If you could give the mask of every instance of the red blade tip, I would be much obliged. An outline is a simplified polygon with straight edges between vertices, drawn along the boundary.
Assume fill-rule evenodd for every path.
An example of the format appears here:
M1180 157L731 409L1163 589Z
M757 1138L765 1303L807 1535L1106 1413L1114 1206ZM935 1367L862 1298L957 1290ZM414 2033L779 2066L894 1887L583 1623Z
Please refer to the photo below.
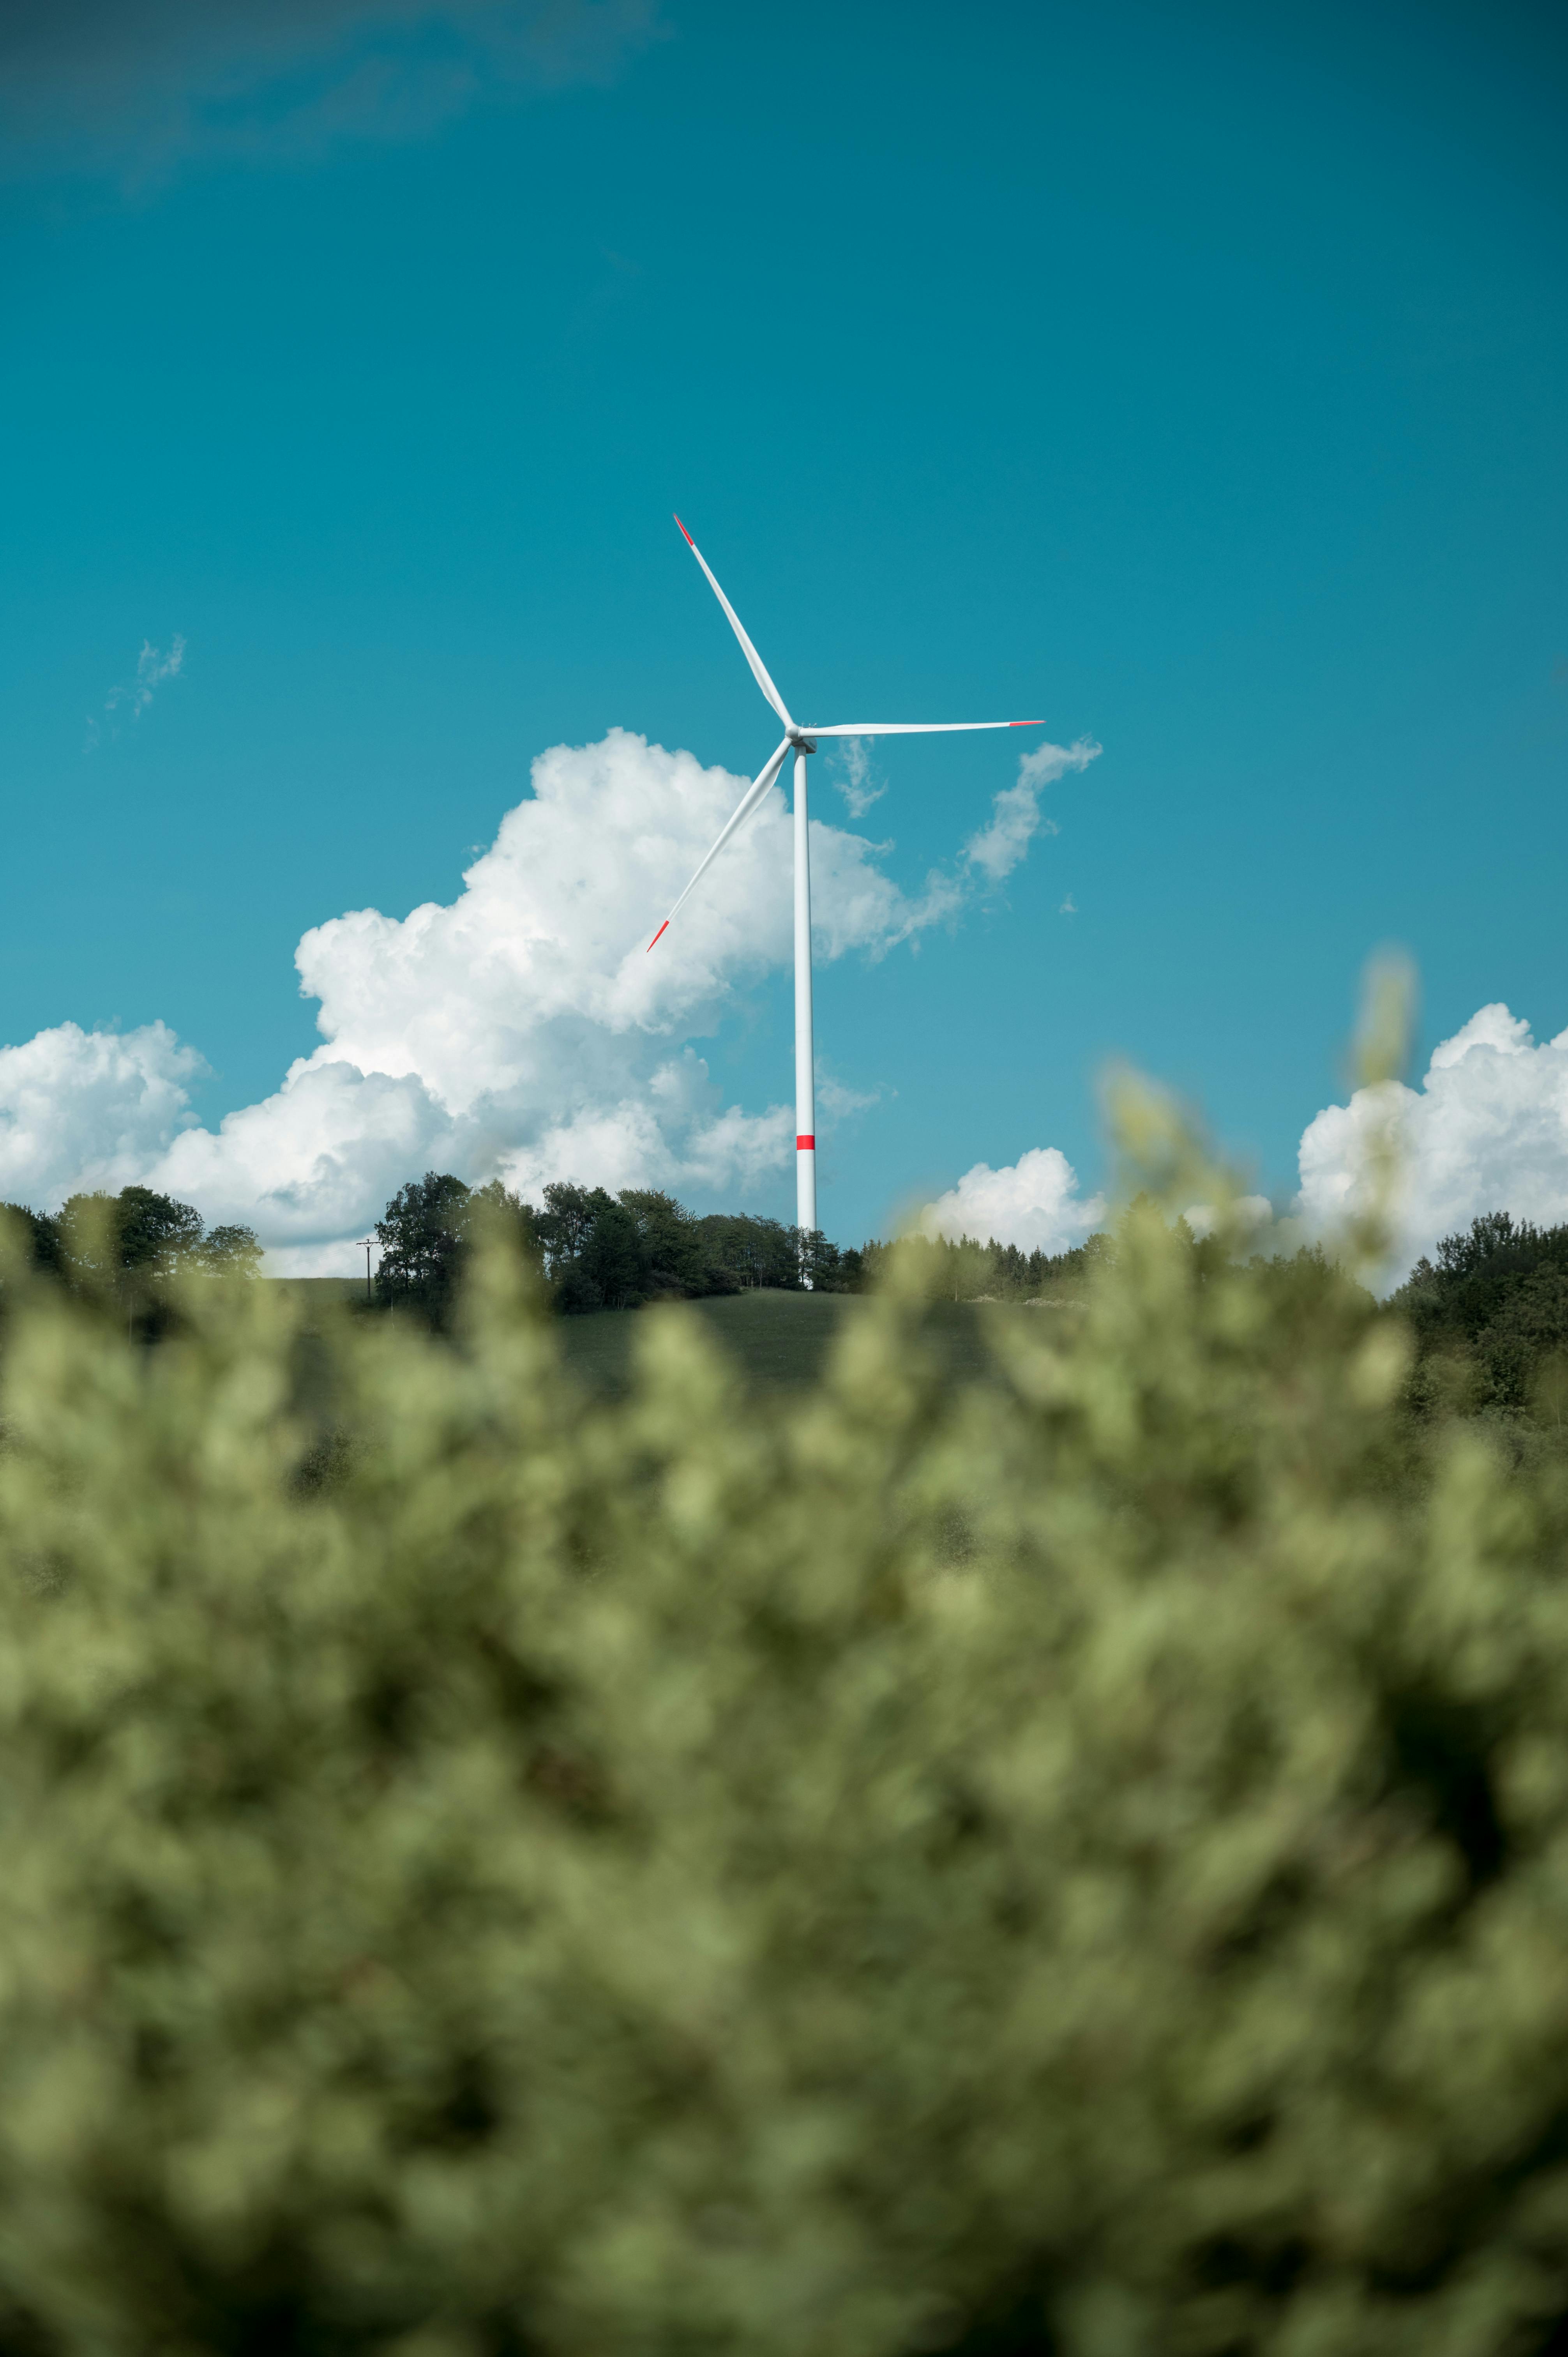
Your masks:
M1046 725L1043 720L1015 720L1008 723L1008 726L1030 726Z
M663 932L668 930L669 920L666 920L650 943L646 953L650 953L652 947L656 946Z
M689 544L694 548L694 541L677 513L673 519Z

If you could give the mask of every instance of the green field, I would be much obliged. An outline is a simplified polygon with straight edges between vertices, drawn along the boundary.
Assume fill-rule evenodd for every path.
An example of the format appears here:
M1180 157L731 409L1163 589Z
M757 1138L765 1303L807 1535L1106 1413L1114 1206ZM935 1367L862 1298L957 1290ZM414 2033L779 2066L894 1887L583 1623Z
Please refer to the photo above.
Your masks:
M832 1342L844 1322L865 1313L859 1297L760 1289L680 1305L700 1318L736 1361L753 1385L765 1389L808 1386L821 1376ZM628 1388L635 1338L650 1311L596 1313L560 1318L558 1331L564 1364L586 1389L609 1395ZM985 1374L992 1363L985 1330L993 1321L1040 1317L1040 1310L997 1303L937 1301L927 1311L927 1331L955 1378ZM307 1302L360 1304L364 1299L363 1280L334 1277L269 1280Z
M684 1305L702 1319L757 1388L787 1388L809 1385L821 1376L833 1340L846 1321L865 1313L865 1303L854 1295L802 1294L764 1289ZM606 1312L561 1320L564 1362L585 1387L607 1394L628 1387L634 1340L645 1312ZM993 1320L1038 1316L1040 1312L1002 1304L937 1302L928 1311L927 1329L954 1376L983 1375L993 1364L984 1329Z
M340 1300L354 1304L364 1304L368 1296L363 1276L349 1277L327 1276L323 1277L276 1277L264 1280L285 1295L309 1304L320 1304Z

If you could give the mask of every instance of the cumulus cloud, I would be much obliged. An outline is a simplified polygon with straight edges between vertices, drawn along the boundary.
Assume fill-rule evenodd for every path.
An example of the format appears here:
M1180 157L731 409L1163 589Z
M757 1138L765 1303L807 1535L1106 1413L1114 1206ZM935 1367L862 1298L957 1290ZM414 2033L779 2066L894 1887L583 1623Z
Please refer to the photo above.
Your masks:
M1316 1231L1328 1232L1366 1205L1369 1147L1385 1125L1396 1147L1402 1172L1397 1241L1391 1274L1401 1275L1443 1235L1466 1227L1480 1213L1501 1209L1544 1225L1568 1221L1568 1029L1546 1043L1536 1043L1528 1022L1498 1002L1483 1007L1435 1050L1418 1090L1393 1082L1355 1092L1348 1104L1326 1107L1309 1124L1299 1145L1300 1214Z
M188 156L294 157L321 152L343 140L424 136L490 94L607 78L626 58L660 36L656 0L12 0L0 12L0 134L11 172L69 165L153 177Z
M1282 1246L1277 1234L1273 1206L1266 1196L1249 1194L1235 1199L1226 1208L1230 1223L1260 1250L1294 1249L1294 1242ZM1183 1215L1196 1236L1202 1238L1211 1234L1219 1223L1220 1214L1219 1206L1204 1203L1187 1206Z
M1391 1139L1398 1170L1394 1248L1383 1275L1394 1284L1444 1234L1465 1230L1477 1215L1501 1210L1541 1225L1568 1222L1568 1030L1538 1044L1528 1022L1496 1002L1483 1007L1434 1050L1419 1089L1391 1082L1356 1091L1348 1104L1325 1107L1307 1125L1299 1146L1300 1190L1287 1212L1276 1218L1266 1196L1250 1194L1230 1208L1253 1228L1256 1250L1289 1253L1313 1239L1332 1238L1370 1204L1375 1147ZM979 1163L921 1214L929 1234L972 1235L1058 1253L1079 1242L1107 1216L1104 1197L1081 1197L1075 1172L1058 1148L1034 1148L1001 1170ZM1199 1234L1216 1224L1213 1207L1197 1203L1185 1214Z
M208 1218L252 1224L284 1266L331 1265L403 1179L434 1165L477 1181L496 1175L533 1196L549 1179L654 1185L743 1200L788 1167L793 1115L786 1102L757 1112L726 1104L693 1043L714 1033L737 996L791 958L791 828L782 791L775 787L650 955L645 944L747 782L619 729L588 748L554 747L532 764L532 794L510 812L450 904L426 903L400 920L366 908L306 932L295 954L302 993L318 1001L322 1046L293 1065L276 1093L203 1128L190 1108L201 1060L160 1025L122 1036L60 1028L0 1054L0 1176L10 1197L46 1204L81 1186L145 1182L197 1203ZM961 864L908 894L878 864L884 847L817 822L811 825L815 955L880 958L955 916L972 891Z
M26 1044L0 1049L0 1197L55 1204L74 1190L118 1187L142 1175L195 1118L189 1104L189 1087L206 1070L201 1058L159 1022L126 1033L86 1032L70 1022L41 1032Z
M1069 748L1046 742L1022 757L1016 783L995 796L990 823L967 842L964 855L967 862L992 884L999 884L1019 865L1036 832L1058 833L1057 823L1039 811L1039 796L1044 788L1069 770L1080 771L1103 750L1096 741L1079 738Z
M1028 1149L1015 1165L994 1169L983 1162L974 1166L922 1213L920 1225L928 1234L956 1239L963 1235L1052 1254L1061 1253L1082 1242L1105 1219L1106 1206L1103 1196L1081 1197L1076 1171L1058 1147Z

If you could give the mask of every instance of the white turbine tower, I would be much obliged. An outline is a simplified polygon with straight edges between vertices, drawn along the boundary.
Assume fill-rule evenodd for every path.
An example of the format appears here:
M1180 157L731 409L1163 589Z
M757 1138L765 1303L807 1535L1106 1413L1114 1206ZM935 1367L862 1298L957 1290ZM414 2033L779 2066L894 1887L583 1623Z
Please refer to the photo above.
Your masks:
M714 858L768 793L792 748L795 756L793 822L797 1225L806 1234L816 1231L815 1125L807 762L821 737L867 737L894 733L936 733L1043 726L1038 720L977 723L864 723L802 726L794 722L768 671L717 580L679 517L674 518L725 614L762 693L785 728L785 737L747 790L648 946L652 951Z

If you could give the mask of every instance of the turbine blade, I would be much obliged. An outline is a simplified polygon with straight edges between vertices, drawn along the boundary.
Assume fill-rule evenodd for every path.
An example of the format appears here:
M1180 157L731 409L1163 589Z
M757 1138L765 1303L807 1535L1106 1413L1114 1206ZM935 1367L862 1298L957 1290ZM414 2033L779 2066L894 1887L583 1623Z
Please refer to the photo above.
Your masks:
M787 728L792 728L794 725L779 694L747 634L713 573L681 519L676 515L674 519L696 558L732 627L755 677L766 698Z
M803 727L800 733L809 737L876 737L895 733L946 733L988 729L1027 727L1047 725L1042 720L1015 720L981 723L909 724L837 724L830 726Z
M749 786L719 835L700 864L648 947L649 952L656 945L703 875L725 845L757 805L776 779L790 747L790 739L785 738L754 781Z

